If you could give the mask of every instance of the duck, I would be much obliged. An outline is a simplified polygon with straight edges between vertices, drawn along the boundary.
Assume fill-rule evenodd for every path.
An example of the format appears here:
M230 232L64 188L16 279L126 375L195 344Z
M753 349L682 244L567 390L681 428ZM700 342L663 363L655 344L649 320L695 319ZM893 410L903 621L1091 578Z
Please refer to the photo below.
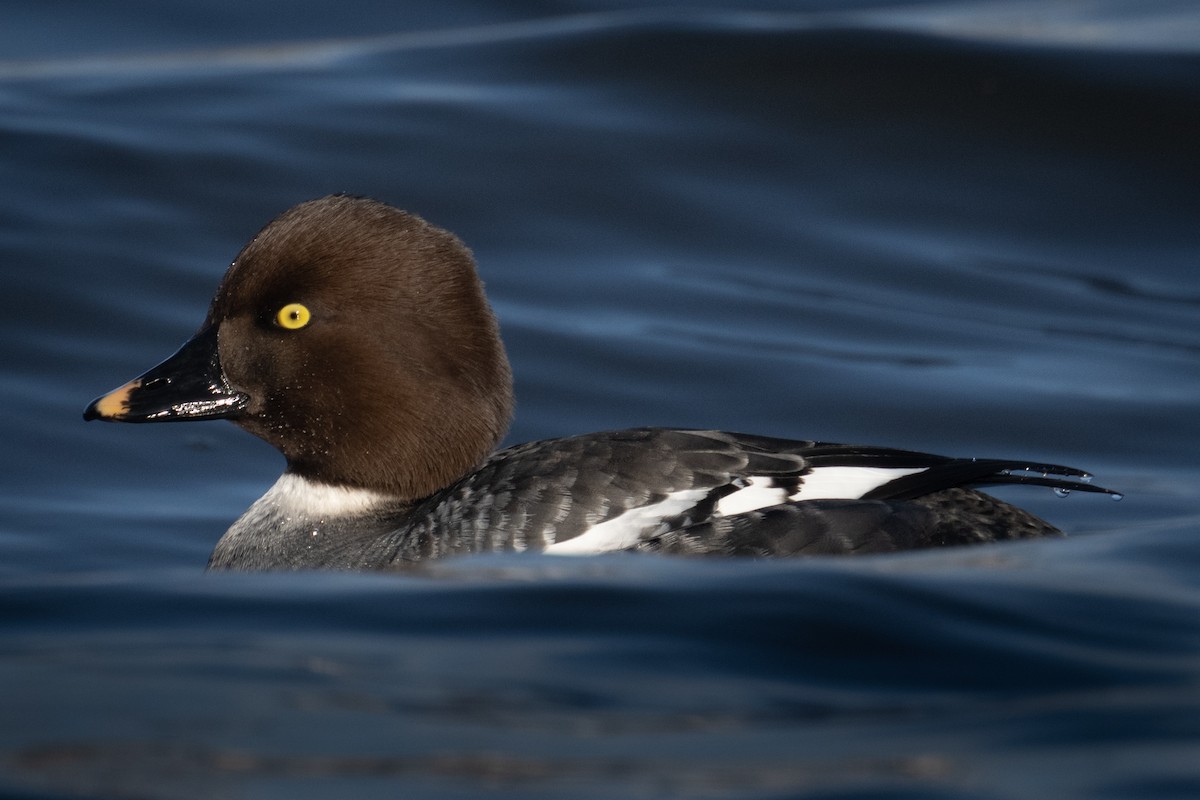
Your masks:
M84 420L138 423L225 419L273 445L287 460L283 474L219 539L207 564L211 570L392 570L454 555L505 552L577 555L624 551L677 555L774 556L859 555L1064 535L1039 517L983 492L980 487L1019 484L1110 494L1081 469L1003 458L958 458L880 446L849 445L720 431L642 427L535 441L497 449L508 429L515 401L511 368L471 251L455 235L411 213L374 199L340 193L300 203L273 219L243 247L222 279L199 330L172 357L87 405Z

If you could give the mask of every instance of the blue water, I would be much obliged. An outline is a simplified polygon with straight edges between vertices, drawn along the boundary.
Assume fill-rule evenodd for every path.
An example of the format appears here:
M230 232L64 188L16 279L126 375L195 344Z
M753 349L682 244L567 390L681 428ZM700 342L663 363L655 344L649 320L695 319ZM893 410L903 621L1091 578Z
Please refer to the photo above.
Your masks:
M1185 798L1200 796L1200 276L1200 8L1180 2L808 2L623 4L322 2L147 4L38 4L7 10L0 32L0 254L7 300L0 324L0 792L14 797ZM419 575L205 575L201 567L224 528L273 481L283 464L275 451L225 423L161 426L84 425L85 402L164 358L198 326L220 274L246 238L287 205L334 190L377 196L458 232L475 250L517 372L518 408L511 441L633 425L696 426L1073 464L1126 493L1125 501L1025 489L1004 493L1069 531L1068 540L870 558L764 562L621 557L579 560L482 557L439 563Z

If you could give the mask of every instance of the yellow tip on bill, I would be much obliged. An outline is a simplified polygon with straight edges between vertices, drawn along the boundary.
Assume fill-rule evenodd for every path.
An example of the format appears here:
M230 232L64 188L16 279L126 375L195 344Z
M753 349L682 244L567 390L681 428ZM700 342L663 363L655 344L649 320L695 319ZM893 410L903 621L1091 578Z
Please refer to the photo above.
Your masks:
M114 390L96 401L93 407L98 417L109 419L117 419L127 412L129 408L129 397L133 390L140 386L140 380L134 380Z

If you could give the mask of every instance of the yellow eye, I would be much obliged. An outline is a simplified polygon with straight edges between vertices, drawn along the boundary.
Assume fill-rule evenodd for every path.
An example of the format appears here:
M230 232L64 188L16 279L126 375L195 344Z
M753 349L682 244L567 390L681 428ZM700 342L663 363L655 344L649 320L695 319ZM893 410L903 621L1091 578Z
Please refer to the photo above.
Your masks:
M276 315L275 320L278 325L286 329L293 330L305 327L311 319L311 313L305 305L298 303L289 303L281 308Z

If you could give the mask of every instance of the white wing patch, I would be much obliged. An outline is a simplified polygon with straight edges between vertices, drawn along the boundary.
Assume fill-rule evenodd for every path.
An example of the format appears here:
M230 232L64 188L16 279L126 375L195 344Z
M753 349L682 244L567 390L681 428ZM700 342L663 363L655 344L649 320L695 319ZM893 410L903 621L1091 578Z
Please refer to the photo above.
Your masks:
M718 515L730 516L780 504L792 499L785 488L772 485L772 479L758 476L744 478L747 485L721 498L716 504L715 511Z
M714 508L714 514L729 516L790 502L818 499L856 499L870 491L898 478L925 471L924 467L903 469L874 467L819 467L803 477L803 483L790 494L788 488L775 485L774 479L762 476L744 477L745 486L719 499ZM546 546L546 554L579 555L630 549L653 531L666 518L675 516L694 506L710 494L712 489L694 489L676 492L659 502L629 510L614 518L591 527L578 536Z
M627 549L638 543L646 533L653 529L665 518L674 516L690 508L709 494L709 490L695 489L673 493L659 502L631 509L614 518L593 526L579 535L561 542L557 542L546 547L544 552L548 554L573 555L589 554Z
M773 478L753 476L743 479L746 483L744 487L720 499L714 508L717 514L726 516L740 514L788 502L821 499L858 499L870 491L900 477L925 471L925 468L832 467L818 467L802 478L802 484L790 493L787 488L775 485Z
M909 475L926 471L927 467L909 468L856 467L819 467L803 477L803 483L790 499L797 500L832 499L858 499L867 493L896 479Z

